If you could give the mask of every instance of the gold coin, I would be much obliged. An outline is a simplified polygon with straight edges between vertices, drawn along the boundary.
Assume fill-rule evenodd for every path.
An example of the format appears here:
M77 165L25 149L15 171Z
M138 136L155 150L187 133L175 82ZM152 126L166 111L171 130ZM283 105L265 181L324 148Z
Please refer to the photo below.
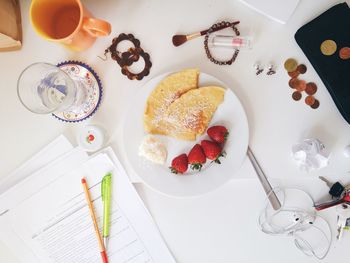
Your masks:
M284 68L288 71L286 72L292 72L296 70L298 65L297 61L294 59L290 58L286 60L284 64Z
M327 56L333 55L336 51L337 49L337 45L335 41L331 40L327 40L323 41L320 47L321 53Z

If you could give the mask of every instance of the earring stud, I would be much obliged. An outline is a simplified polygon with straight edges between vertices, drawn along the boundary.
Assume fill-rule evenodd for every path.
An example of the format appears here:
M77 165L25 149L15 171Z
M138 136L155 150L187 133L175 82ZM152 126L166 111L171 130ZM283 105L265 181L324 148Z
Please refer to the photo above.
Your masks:
M255 63L254 66L255 71L256 69L256 75L258 75L262 73L264 69L262 68L261 67L259 63Z
M269 64L267 69L267 73L265 74L270 75L272 75L276 73L275 68L274 70L274 65L273 64Z

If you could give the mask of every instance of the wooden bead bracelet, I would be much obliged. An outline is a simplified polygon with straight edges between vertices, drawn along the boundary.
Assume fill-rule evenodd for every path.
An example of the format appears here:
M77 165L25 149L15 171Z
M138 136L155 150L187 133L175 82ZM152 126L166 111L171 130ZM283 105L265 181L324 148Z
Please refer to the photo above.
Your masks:
M238 49L235 49L234 53L231 59L230 59L226 61L220 61L216 59L212 56L208 45L209 35L213 32L219 27L223 27L224 26L232 28L233 31L235 32L236 36L239 36L240 34L239 30L234 26L238 23L234 23L223 21L212 25L207 32L205 36L204 43L204 48L207 56L210 61L216 64L221 65L231 65L235 60L238 55L239 51Z

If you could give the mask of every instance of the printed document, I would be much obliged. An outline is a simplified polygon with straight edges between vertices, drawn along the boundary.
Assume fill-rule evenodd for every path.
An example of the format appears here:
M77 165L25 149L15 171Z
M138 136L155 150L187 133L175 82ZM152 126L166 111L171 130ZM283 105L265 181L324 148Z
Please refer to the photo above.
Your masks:
M150 215L129 180L123 168L119 162L112 162L107 154L101 153L85 162L77 168L57 178L53 181L48 180L48 184L7 212L0 228L0 234L4 221L17 240L22 240L23 244L17 244L28 247L32 253L28 253L22 258L22 262L65 263L95 263L101 261L98 245L88 207L85 199L80 178L85 177L89 186L91 195L100 226L102 227L103 204L101 197L101 180L105 174L112 171L112 197L110 235L107 250L110 263L171 263L175 262Z

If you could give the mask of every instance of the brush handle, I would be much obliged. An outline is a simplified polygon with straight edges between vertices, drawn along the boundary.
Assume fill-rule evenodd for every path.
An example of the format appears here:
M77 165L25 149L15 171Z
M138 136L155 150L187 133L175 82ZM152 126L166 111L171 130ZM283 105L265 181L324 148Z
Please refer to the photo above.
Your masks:
M210 30L208 29L206 30L205 30L195 33L187 35L186 36L186 40L190 40L198 37L201 36L205 35ZM229 25L223 25L216 28L211 32L214 32L224 29L228 27L232 27L230 26L238 24L241 22L237 21L235 22L234 22Z
M198 33L189 34L191 35L186 35L186 39L187 41L198 37L201 36L201 32L196 32Z
M238 21L231 23L229 26L225 25L220 26L213 30L212 32L214 32L224 29L233 25L236 25L240 23L241 22ZM206 30L204 30L199 32L199 36L204 36L202 35L208 34L206 33L210 30L208 29Z

